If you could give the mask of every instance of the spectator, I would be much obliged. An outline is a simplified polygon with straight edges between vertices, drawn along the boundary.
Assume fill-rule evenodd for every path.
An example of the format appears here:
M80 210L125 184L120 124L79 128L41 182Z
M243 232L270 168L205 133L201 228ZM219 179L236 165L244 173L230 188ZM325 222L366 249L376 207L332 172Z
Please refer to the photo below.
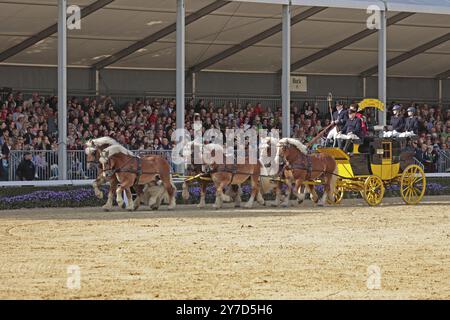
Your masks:
M422 156L422 163L424 164L425 170L426 172L430 172L431 173L436 171L437 154L436 153L433 147L434 146L428 146L424 144L422 148L423 153Z
M150 150L169 150L174 147L170 136L176 128L176 101L172 99L136 99L125 104L118 104L108 96L94 98L84 97L72 97L67 100L68 118L68 127L67 148L74 151L82 150L84 144L87 140L104 136L111 136L130 149ZM21 93L8 94L0 103L0 143L2 152L6 155L12 150L53 150L57 141L57 97L53 96L44 97L35 92L27 98ZM262 101L255 104L227 101L217 107L213 102L203 99L192 99L186 105L185 128L194 135L193 125L195 120L202 121L203 125L202 131L208 128L216 128L222 131L235 128L250 129L281 129L281 106L268 106ZM438 105L412 103L398 103L403 115L409 107L415 107L418 123L418 133L422 139L418 143L418 149L424 144L432 146L437 157L442 151L448 150L450 135L450 112ZM324 112L320 113L319 103L312 101L304 101L300 103L291 100L291 134L305 143L330 123L330 115L326 105L322 105ZM368 108L361 113L370 131L377 122L374 111ZM55 157L46 152L45 160L47 173L56 171ZM75 161L74 170L83 174ZM343 105L343 110L347 109L347 105Z
M19 164L16 171L17 176L20 181L30 181L34 180L36 172L36 168L34 163L32 161L32 155L30 152L26 152L23 159Z

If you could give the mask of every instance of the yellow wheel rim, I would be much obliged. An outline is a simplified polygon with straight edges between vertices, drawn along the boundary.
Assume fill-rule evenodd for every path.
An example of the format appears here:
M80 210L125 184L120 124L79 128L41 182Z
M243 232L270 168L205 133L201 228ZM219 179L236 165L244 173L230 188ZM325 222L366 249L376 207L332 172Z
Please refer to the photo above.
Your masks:
M341 186L336 186L335 190L333 193L333 199L330 199L330 197L327 197L327 200L328 204L340 204L341 200L342 201L344 194L344 188Z
M385 190L384 184L382 180L378 177L376 176L369 176L365 181L364 185L363 196L366 202L371 206L375 206L380 204L383 198Z
M407 167L403 172L400 179L400 192L403 199L406 204L414 205L420 202L424 195L426 190L426 178L425 174L423 170L420 166L414 164Z

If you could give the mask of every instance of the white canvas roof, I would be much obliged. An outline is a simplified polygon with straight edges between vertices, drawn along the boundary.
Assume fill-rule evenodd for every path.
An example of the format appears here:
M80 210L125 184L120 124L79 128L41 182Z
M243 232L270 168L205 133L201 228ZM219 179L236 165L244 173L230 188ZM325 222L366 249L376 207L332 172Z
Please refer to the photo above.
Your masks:
M285 0L228 1L221 6L188 25L186 29L186 69L206 65L201 70L252 72L278 72L281 67L281 33L275 33L232 54L224 54L227 50L246 43L253 37L259 37L262 32L281 24L281 5ZM353 0L293 0L292 16L302 16L301 21L292 25L292 63L300 62L293 72L303 74L329 74L358 75L377 65L377 34L373 33L359 38L354 36L365 31L368 14L363 8L369 3L383 3L379 1ZM82 29L68 31L68 65L75 67L91 67L115 56L120 52L137 44L174 24L176 20L176 1L158 0L114 0L82 19ZM450 20L448 15L450 8L450 0L388 0L388 17L397 20L388 27L388 59L401 58L398 62L388 68L388 76L435 77L450 70ZM23 47L24 42L43 34L44 30L57 22L57 0L0 0L0 64L17 65L57 65L57 40L56 32L41 39L32 45ZM117 60L104 66L108 68L175 69L175 32L170 32L154 41L149 42ZM186 16L218 2L213 0L186 0ZM102 0L75 0L68 2L86 8ZM328 50L334 45L338 50Z

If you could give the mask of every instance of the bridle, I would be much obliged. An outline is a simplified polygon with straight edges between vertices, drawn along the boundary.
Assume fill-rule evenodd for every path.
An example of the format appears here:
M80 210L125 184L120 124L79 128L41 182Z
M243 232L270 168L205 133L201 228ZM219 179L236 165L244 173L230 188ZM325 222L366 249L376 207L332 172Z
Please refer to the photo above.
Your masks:
M90 155L90 157L92 157L95 159L91 160L87 160L87 164L93 164L97 166L98 167L100 163L99 161L100 155L98 153L99 151L96 146L94 147L90 147L94 149L92 150L95 150L95 156Z

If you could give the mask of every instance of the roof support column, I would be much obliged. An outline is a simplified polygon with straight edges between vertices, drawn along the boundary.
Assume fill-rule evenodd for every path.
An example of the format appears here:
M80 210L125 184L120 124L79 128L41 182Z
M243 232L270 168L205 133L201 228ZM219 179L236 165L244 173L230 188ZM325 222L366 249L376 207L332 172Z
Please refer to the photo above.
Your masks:
M385 107L385 112L378 112L378 124L385 126L386 124L386 117L387 107L386 103L387 97L387 22L386 11L380 11L380 28L378 31L378 99L384 103Z
M67 0L59 0L58 3L58 175L60 180L67 180Z
M290 137L290 76L291 58L290 54L291 48L291 9L290 5L283 5L282 10L282 64L281 89L282 99L282 133L283 137Z
M177 0L177 9L176 32L176 126L178 130L185 128L185 62L185 0ZM184 166L180 165L177 169L178 172L182 174L184 173ZM184 134L180 135L181 141L181 144L184 140Z
M196 73L192 73L191 77L192 83L192 98L196 99L195 98L196 94L197 89L196 91L196 75L197 75Z
M362 79L363 83L362 84L363 93L362 96L364 100L367 96L367 79L368 78L364 77Z
M442 79L438 79L438 100L439 104L442 104L443 100L443 81Z
M177 129L184 129L184 118L185 96L185 0L177 0L177 9L176 32L176 121Z
M100 95L100 70L95 69L95 76L94 74L95 78L95 95L98 96Z

